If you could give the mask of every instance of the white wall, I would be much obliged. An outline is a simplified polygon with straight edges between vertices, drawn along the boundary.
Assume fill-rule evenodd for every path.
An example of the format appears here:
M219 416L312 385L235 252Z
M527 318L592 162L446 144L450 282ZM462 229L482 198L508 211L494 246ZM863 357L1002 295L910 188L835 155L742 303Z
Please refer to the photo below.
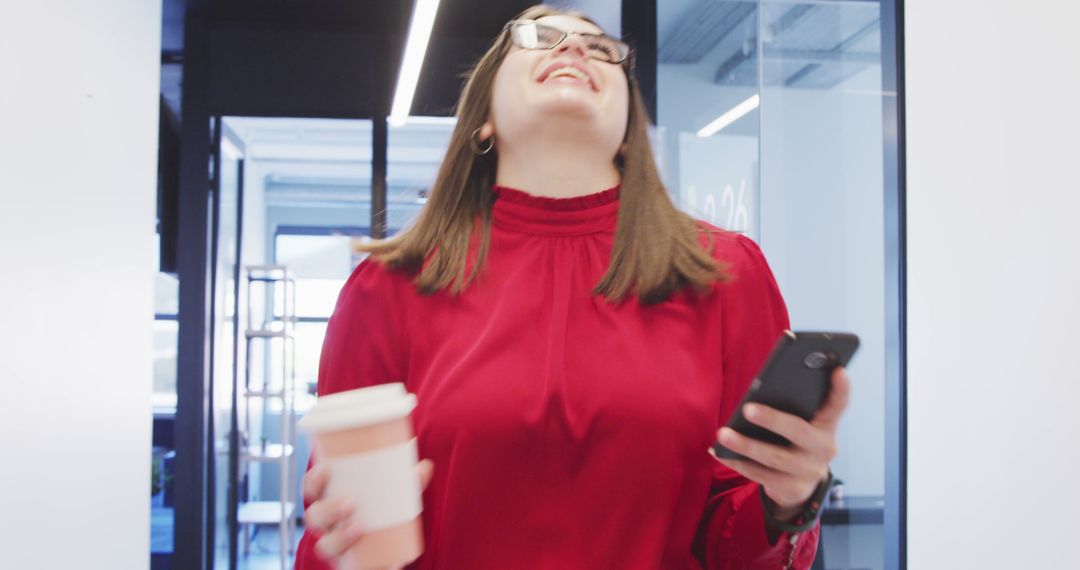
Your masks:
M908 569L962 568L1077 568L1076 539L1080 524L1080 363L1077 359L1080 330L1080 185L1076 168L1080 157L1080 36L1076 29L1080 11L1075 3L1045 0L1018 2L949 2L910 0L906 3L909 410Z
M53 0L5 4L0 20L0 64L4 87L0 91L0 382L0 501L5 513L0 522L0 557L5 568L137 569L149 566L152 304L161 3L138 0Z

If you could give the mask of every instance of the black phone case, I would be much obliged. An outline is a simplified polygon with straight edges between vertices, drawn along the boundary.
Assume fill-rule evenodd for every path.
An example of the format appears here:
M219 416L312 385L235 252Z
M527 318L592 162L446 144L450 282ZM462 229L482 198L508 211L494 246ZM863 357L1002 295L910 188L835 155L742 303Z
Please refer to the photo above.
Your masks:
M790 446L791 442L785 438L746 420L742 413L744 405L750 402L759 403L800 417L809 422L828 398L831 374L837 366L847 366L859 346L859 339L855 334L832 332L798 332L786 331L778 340L766 362L730 418L726 425L740 433L761 441L783 446ZM741 455L726 448L718 442L713 445L718 458L743 459Z

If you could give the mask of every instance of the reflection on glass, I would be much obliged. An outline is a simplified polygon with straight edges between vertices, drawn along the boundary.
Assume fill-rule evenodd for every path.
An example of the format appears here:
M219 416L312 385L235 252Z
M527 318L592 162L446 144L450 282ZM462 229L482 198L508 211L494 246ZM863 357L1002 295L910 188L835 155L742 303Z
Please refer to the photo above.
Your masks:
M855 502L876 516L857 520L826 514L820 556L827 568L885 568L882 516L885 481L885 304L884 151L882 97L881 58L881 6L878 2L702 1L658 2L658 121L665 181L683 209L716 225L748 234L762 245L786 299L794 329L849 330L861 336L863 345L851 366L854 395L839 434L841 454L832 465L835 475L843 481L846 500L830 506L834 514Z
M178 312L178 293L179 283L177 277L168 273L156 272L154 280L154 293L155 297L154 304L154 313L160 315L176 315Z
M151 470L150 555L155 564L171 561L174 541L173 478L175 455L170 427L175 416L176 404L178 321L156 319L153 325L153 380L152 403L154 432L151 454Z
M153 326L153 391L155 408L175 408L176 396L177 368L178 321L172 320L155 320Z
M219 160L220 169L216 202L217 218L213 260L216 268L212 292L213 315L212 388L213 471L215 476L214 509L216 537L215 542L218 555L227 555L230 543L228 497L234 482L230 480L229 448L234 411L232 397L242 353L234 350L240 323L236 323L238 301L235 291L237 287L239 256L238 244L240 239L238 220L242 188L240 186L240 156L231 143L223 137Z
M759 150L758 93L758 59L756 51L757 9L753 2L720 1L677 5L658 4L658 18L661 32L658 57L658 116L664 179L681 207L696 217L718 226L758 238Z
M174 548L173 478L175 455L171 426L175 417L177 400L178 307L178 279L174 276L157 270L160 266L160 236L155 235L154 314L149 316L153 321L152 345L153 353L152 388L152 405L153 423L151 461L150 557L152 567L166 566L170 563Z
M152 396L155 413L175 413L176 400L178 331L178 279L173 275L156 270L154 275L153 356ZM161 253L158 246L159 236L155 235L155 253ZM160 262L155 259L155 270Z

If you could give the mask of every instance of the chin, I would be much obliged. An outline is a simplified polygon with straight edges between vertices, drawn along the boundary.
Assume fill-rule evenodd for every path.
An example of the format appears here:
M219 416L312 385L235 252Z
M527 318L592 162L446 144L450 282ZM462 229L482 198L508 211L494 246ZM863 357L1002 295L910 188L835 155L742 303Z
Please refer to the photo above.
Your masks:
M604 111L599 106L599 94L592 92L585 92L577 87L567 86L548 89L532 99L533 107L542 115L554 114L565 115L571 115L581 118L599 119Z

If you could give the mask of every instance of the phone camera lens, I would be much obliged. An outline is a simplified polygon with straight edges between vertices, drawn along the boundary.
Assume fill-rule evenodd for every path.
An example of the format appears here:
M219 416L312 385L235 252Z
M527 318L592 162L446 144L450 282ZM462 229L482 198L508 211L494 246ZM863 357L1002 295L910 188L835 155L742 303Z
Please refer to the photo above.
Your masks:
M829 361L829 356L824 353L819 351L815 351L807 355L804 360L804 364L811 369L820 369L826 366Z

